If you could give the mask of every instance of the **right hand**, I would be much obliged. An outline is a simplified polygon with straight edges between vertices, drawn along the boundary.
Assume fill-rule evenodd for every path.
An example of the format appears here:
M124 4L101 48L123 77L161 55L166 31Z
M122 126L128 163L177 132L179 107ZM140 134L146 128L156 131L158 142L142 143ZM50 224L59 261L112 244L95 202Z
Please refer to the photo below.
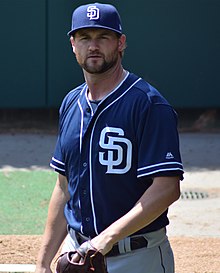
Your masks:
M83 243L76 251L77 252L73 254L71 258L71 260L72 262L82 264L84 262L84 258L86 254L89 249L92 249L97 250L91 245L90 241L87 241Z

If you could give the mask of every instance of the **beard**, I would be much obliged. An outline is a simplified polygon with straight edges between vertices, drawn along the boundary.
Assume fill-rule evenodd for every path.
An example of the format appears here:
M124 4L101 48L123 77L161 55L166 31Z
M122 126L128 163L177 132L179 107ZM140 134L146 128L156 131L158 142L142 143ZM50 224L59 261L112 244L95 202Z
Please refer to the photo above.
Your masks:
M81 63L79 59L77 60L80 66L86 71L91 74L101 74L107 71L111 68L115 66L115 65L118 61L118 53L116 49L115 51L110 54L110 55L106 57L103 54L97 53L98 57L99 56L98 60L94 60L94 62L90 56L89 56L82 62ZM92 53L95 55L96 55L96 53Z

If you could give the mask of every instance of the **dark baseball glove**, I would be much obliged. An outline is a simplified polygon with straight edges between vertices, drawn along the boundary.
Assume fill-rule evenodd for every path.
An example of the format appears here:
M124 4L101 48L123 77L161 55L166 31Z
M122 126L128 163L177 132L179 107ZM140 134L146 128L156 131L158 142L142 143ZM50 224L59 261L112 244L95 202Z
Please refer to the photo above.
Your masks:
M56 272L59 273L108 273L107 270L105 258L99 251L91 249L89 249L84 257L82 262L78 263L73 262L71 261L71 257L76 253L75 251L67 252L61 255L58 260L57 265Z

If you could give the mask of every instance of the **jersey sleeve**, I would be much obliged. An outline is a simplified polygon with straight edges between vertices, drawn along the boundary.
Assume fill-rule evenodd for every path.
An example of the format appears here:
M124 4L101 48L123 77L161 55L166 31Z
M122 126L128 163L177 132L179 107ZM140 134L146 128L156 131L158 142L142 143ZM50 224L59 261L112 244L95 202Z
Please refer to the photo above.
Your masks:
M55 171L65 176L65 164L63 158L60 142L60 137L58 137L57 142L55 148L54 154L51 160L50 165Z
M63 175L66 176L66 170L64 156L61 143L61 136L64 128L64 121L67 114L71 106L75 101L76 100L78 95L84 87L85 83L80 86L79 87L74 89L67 94L63 100L59 110L59 133L57 141L55 148L54 154L51 160L50 165L54 170Z
M63 122L63 117L67 103L68 96L66 96L63 101L59 110L59 133L55 147L54 153L50 163L50 166L57 172L65 176L65 166L64 157L62 152L61 143L61 137Z
M139 124L138 133L139 137L138 158L138 164L137 177L139 178L143 177L168 176L179 175L182 180L183 171L183 167L180 154L179 147L179 138L177 128L177 116L175 112L171 106L166 104L153 104L142 118Z

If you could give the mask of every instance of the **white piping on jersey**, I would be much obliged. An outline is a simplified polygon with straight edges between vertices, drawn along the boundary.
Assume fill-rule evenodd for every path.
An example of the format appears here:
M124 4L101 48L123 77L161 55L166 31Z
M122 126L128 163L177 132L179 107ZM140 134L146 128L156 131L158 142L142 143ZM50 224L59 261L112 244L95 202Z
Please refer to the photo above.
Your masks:
M52 156L52 160L62 165L64 165L66 164L62 162L53 157Z
M183 166L181 163L177 162L163 162L165 163L160 163L152 165L146 167L138 168L138 172L139 171L151 168L159 166L166 165L176 164L182 166Z
M83 94L85 87L86 89L87 84L85 84L85 85L81 91L80 94L81 96Z
M83 123L84 115L82 107L80 103L80 102L79 98L77 102L80 109L81 115L81 120L80 135L80 154L81 152L82 147L82 143L83 127ZM92 117L94 113L90 103L86 95L86 99L89 106L91 110L92 115ZM80 94L81 96L82 94L83 93L86 88L87 90L87 85L85 85L85 86L82 90ZM85 93L87 93L86 91Z
M93 198L92 183L93 185L92 180L91 155L91 141L93 134L93 130L92 130L90 142L90 153L89 157L90 165L90 195L92 211L94 222L94 229L96 233L97 234L98 234L95 212ZM81 152L82 146L83 124L83 120L84 116L82 107L80 103L80 101L78 98L78 103L81 113L81 119L80 138L80 154ZM117 90L123 83L127 78L129 74L129 72L128 71L125 77L114 90L110 93L104 98L102 100L100 103ZM92 110L92 115L94 114L93 110L89 101L87 94L87 92L85 92L85 95L87 102ZM81 95L82 95L85 89L86 87L87 89L87 85L85 85L80 94ZM127 89L125 93L138 81L140 80L140 79L135 82L135 83L131 85L129 89ZM97 119L98 119L100 115L105 109L103 109L101 113L98 115ZM93 128L95 127L96 121L95 123ZM112 104L111 102L110 106ZM107 106L106 109L108 108ZM81 230L83 229L82 227Z
M80 153L81 155L82 144L82 140L83 126L83 110L80 104L79 99L78 101L78 105L80 109L81 115L81 120L80 135Z
M94 112L89 99L88 98L87 92L85 92L85 94L86 100L90 108L91 112L91 116L95 115L94 114Z
M50 165L53 169L58 170L65 172L65 169L62 169L56 166L51 163L50 164Z
M102 103L102 101L103 101L107 98L112 94L117 91L117 90L124 82L128 77L129 76L129 72L127 70L126 73L127 73L122 81L108 94L103 98L102 99L99 103L98 105ZM92 109L91 105L89 101L87 92L85 92L85 96L87 101L91 108Z
M81 221L80 231L81 229L81 234L83 234L83 228L82 223ZM81 209L81 203L79 198L79 209Z
M165 169L161 169L150 172L147 172L143 174L137 175L137 178L143 177L144 176L149 175L160 172L167 171L177 171L178 170L183 171L183 169L181 168L167 168Z
M126 94L135 84L141 80L141 78L140 78L134 82L126 91L124 91L122 95L121 95L112 102L101 111L97 117L94 123L93 128L91 133L90 142L89 158L90 174L90 194L92 210L94 222L94 228L97 235L99 234L98 232L96 220L96 216L93 199L93 192L92 187L93 183L92 176L93 178L92 171L92 141L95 127L98 120L102 113L106 110L113 104ZM115 92L118 87L123 83L121 81L121 84L114 90L111 93ZM105 98L106 99L108 96L105 97ZM127 76L126 77L127 79Z

